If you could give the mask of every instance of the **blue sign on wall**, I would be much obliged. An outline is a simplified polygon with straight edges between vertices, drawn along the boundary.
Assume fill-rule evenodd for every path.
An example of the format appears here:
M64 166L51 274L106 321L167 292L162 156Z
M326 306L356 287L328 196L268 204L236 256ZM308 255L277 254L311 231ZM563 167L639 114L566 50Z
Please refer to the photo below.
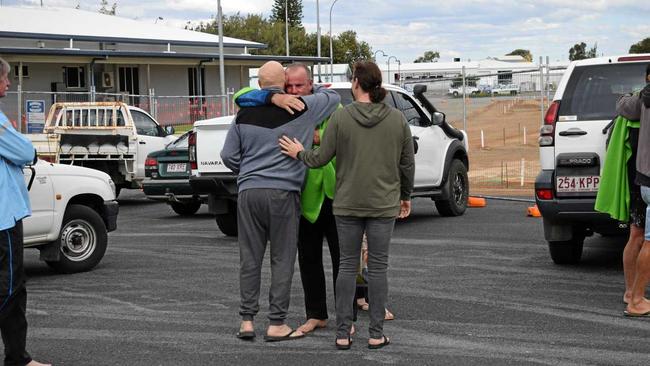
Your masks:
M26 112L27 132L30 133L42 133L44 128L45 120L45 100L26 100L25 108Z

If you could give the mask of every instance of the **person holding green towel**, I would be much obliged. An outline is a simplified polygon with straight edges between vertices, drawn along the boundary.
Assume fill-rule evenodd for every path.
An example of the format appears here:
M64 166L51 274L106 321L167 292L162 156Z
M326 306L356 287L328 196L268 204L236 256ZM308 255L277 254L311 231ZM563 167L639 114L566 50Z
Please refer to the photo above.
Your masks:
M635 203L634 190L630 188L630 208L632 221L630 237L624 253L624 269L626 280L626 293L624 299L627 305L624 315L631 317L650 317L650 301L645 296L646 287L650 281L650 233L648 229L648 210L646 206L644 221L645 230L641 229L641 225L633 221L639 221L643 210L639 202ZM639 120L640 123L634 182L640 186L639 194L647 205L650 199L650 69L650 64L646 69L646 87L637 95L622 96L617 103L617 113L621 116L630 120ZM637 239L644 230L643 240Z

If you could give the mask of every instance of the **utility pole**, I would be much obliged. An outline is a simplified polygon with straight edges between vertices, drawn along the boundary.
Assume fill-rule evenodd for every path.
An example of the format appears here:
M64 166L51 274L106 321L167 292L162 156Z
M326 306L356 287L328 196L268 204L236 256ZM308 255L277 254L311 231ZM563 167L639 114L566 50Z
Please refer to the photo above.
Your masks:
M290 56L289 43L289 31L288 12L288 0L285 0L285 29L286 49L286 56Z
M221 4L221 0L218 0L218 24L219 46L219 63L220 85L220 92L222 96L221 111L221 116L225 116L226 112L227 104L226 106L227 99L225 87L225 69L224 65L223 34L223 17Z
M320 58L321 56L321 31L320 26L319 5L319 0L316 0L316 4L317 8L316 10L317 22L317 57ZM317 69L318 77L318 82L322 84L321 73L321 64L319 60Z

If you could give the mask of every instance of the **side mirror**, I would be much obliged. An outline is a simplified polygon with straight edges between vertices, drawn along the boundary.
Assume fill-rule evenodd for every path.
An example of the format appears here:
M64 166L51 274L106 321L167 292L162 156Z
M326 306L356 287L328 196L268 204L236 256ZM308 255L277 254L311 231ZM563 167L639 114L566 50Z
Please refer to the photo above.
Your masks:
M413 87L413 93L416 98L420 95L423 95L427 90L427 86L422 84L418 84Z
M165 128L164 129L167 135L171 135L175 134L175 130L173 126L165 126Z
M432 121L433 125L442 125L444 122L445 124L446 116L444 113L437 111L432 114Z

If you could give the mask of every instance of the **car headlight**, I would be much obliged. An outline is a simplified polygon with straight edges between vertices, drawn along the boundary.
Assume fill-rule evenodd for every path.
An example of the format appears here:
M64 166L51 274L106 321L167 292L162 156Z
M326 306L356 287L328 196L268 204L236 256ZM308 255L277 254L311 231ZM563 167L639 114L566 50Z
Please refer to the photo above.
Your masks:
M116 186L114 182L113 182L111 178L110 179L109 177L108 182L115 197L117 195Z

